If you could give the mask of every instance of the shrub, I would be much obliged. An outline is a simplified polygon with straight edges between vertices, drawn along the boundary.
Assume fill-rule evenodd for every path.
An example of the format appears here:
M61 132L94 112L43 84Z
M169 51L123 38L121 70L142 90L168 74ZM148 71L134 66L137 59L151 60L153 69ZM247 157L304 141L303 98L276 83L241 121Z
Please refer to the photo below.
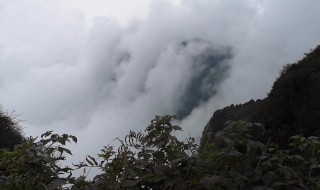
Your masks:
M60 136L51 132L47 132L41 136L41 140L29 139L13 151L1 150L0 169L0 189L51 189L89 190L104 189L108 190L119 189L162 189L166 190L181 189L256 189L320 189L320 139L316 137L307 138L299 136L291 137L288 148L282 148L271 142L264 144L257 140L258 135L264 135L264 127L259 124L240 121L227 123L225 128L211 137L204 137L204 145L199 148L192 137L182 141L175 137L175 131L182 129L172 123L173 116L156 116L144 132L136 132L132 131L123 139L116 138L120 143L120 147L105 146L97 157L87 156L85 160L72 168L59 166L57 162L65 159L64 153L71 154L64 146L68 141L77 141L76 137L64 134ZM83 176L76 178L72 177L72 171L78 169L97 168L103 171L90 181Z
M0 132L1 136L0 141L0 149L7 149L12 150L14 146L15 145L20 144L23 142L24 138L20 127L16 118L13 114L9 114L4 111L0 108Z
M71 140L75 142L77 141L76 137L64 134L62 135L54 134L50 131L41 135L41 139L37 141L37 138L29 138L22 144L18 146L12 151L1 149L0 152L0 188L4 190L37 190L55 189L68 182L70 177L61 177L62 174L71 174L72 169L68 167L63 167L59 166L58 162L65 159L65 153L71 154L70 150L64 148L65 144Z

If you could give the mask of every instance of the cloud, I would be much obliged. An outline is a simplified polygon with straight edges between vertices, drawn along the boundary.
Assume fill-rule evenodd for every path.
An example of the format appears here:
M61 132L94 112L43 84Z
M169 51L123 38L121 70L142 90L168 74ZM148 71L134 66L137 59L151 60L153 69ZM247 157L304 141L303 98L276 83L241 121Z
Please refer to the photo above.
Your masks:
M60 133L70 133L79 137L79 143L74 149L75 159L83 160L85 153L95 153L104 145L108 144L113 138L124 135L130 130L143 130L155 114L178 114L185 132L182 136L187 136L189 130L192 136L200 137L202 130L212 114L214 110L232 103L241 103L252 98L264 98L269 90L283 64L295 61L311 48L315 47L319 42L320 25L315 22L320 15L317 9L320 3L315 0L306 2L300 1L233 1L186 0L178 4L161 1L153 1L147 15L143 18L133 20L125 26L112 18L100 16L92 20L93 25L88 28L86 14L83 10L46 1L17 0L0 2L0 102L5 108L17 111L25 121L22 123L28 135L38 135L47 130L54 130Z

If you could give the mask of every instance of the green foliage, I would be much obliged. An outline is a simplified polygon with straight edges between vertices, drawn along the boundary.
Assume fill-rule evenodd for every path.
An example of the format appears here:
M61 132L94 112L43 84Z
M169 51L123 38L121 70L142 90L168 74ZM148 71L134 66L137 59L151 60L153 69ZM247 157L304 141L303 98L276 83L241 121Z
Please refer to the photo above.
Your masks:
M191 137L183 141L176 138L175 132L181 130L179 126L172 124L173 116L166 116L156 116L144 132L136 132L132 131L123 139L116 138L120 143L120 147L105 146L97 157L87 156L85 160L72 168L59 166L57 162L65 159L65 154L72 154L64 145L68 142L77 141L76 137L64 134L60 136L49 131L41 136L41 140L29 139L13 151L1 150L0 155L0 189L47 189L94 190L103 189L107 190L130 189L178 190L183 189L232 189L242 190L253 189L257 190L262 189L320 189L320 139L316 137L310 137L292 136L289 142L289 146L285 149L269 141L267 145L255 139L260 135L264 135L264 127L260 124L241 121L227 123L225 128L212 136L206 136L203 140L204 147L199 148ZM86 179L87 172L93 168L101 169L101 173L97 175L91 180ZM77 169L85 169L84 175L77 178L72 177L71 172Z
M271 137L273 142L277 142L281 146L285 147L288 146L288 141L290 137L296 134L303 136L320 136L320 51L320 46L318 46L297 63L285 65L279 76L272 86L272 89L268 96L262 100L251 100L246 103L238 105L232 105L215 112L209 122L203 134L214 132L213 133L219 132L224 127L224 123L230 120L236 121L240 120L244 120L248 122L258 122L263 124L266 129L266 133ZM267 144L268 138L260 139Z
M319 171L320 155L320 142L318 137L311 137L307 138L299 136L295 136L291 137L288 149L284 149L272 143L264 144L258 141L253 140L255 134L259 131L263 132L262 125L243 122L230 122L228 126L220 132L215 135L213 143L210 143L210 148L206 147L202 150L206 153L204 157L209 158L208 163L213 164L212 169L213 167L219 177L223 181L227 182L228 186L222 189L320 189L320 175Z
M14 146L15 145L20 144L23 142L24 138L20 127L16 118L13 114L9 114L4 111L0 108L0 136L1 134L0 143L0 149L7 149L12 150Z
M110 146L104 148L99 156L102 160L98 163L93 157L88 157L86 162L79 167L87 166L98 167L104 172L97 176L93 181L78 189L89 189L93 187L97 189L217 189L319 189L319 165L320 161L319 148L320 140L315 137L306 138L298 136L291 137L289 149L283 149L272 143L265 144L256 140L258 135L264 135L264 127L260 124L243 122L228 122L226 127L212 137L204 138L204 146L199 149L192 137L182 142L174 136L174 130L182 130L177 126L171 124L171 116L161 117L157 116L143 133L130 132L123 141L119 140L122 145L116 150Z
M38 189L40 190L49 188L50 189L54 189L67 182L69 177L62 178L61 175L71 173L72 169L68 167L62 167L58 165L58 162L65 159L65 153L71 154L70 150L64 148L64 145L71 140L76 142L76 137L64 134L63 135L53 134L51 130L42 135L39 141L35 138L28 138L23 144L16 146L14 150L10 151L2 149L0 151L0 189L7 190L34 190Z
M195 164L194 154L196 153L197 147L194 143L194 139L190 138L186 142L180 141L173 135L175 131L182 129L178 126L171 124L172 116L157 116L146 129L144 133L137 133L132 131L126 136L124 140L120 140L121 146L115 151L112 146L104 147L99 157L103 159L99 164L93 157L87 157L86 164L77 165L80 167L87 166L99 167L103 170L103 174L96 176L93 182L93 186L98 186L102 189L170 189L175 187L181 189L186 189L194 186L193 182L195 177L192 169Z
M276 128L291 128L287 132L287 136L291 136L295 133L308 136L315 135L320 135L320 124L319 120L320 116L320 98L319 100L320 92L320 46L318 46L297 63L285 66L278 79L274 83L273 87L268 97L269 100L268 105L269 118L266 124Z

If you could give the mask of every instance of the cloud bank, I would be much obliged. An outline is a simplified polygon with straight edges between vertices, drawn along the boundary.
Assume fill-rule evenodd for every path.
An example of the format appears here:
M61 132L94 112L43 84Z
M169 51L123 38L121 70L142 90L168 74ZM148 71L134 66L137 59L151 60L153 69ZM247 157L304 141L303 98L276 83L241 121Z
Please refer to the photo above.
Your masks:
M318 9L320 2L316 0L306 2L297 0L271 1L257 1L186 0L177 5L162 1L152 1L148 15L142 19L134 19L127 25L120 24L110 17L98 17L93 20L92 27L88 28L84 12L47 1L17 0L13 1L0 1L0 102L6 109L15 110L19 113L27 135L38 135L48 130L76 135L79 139L79 144L72 149L78 160L83 160L85 153L95 153L114 138L125 134L130 130L143 130L155 115L170 114L177 114L184 130L199 138L202 130L214 110L232 103L237 104L253 99L265 97L283 65L297 60L320 42L320 26L317 21L320 16Z

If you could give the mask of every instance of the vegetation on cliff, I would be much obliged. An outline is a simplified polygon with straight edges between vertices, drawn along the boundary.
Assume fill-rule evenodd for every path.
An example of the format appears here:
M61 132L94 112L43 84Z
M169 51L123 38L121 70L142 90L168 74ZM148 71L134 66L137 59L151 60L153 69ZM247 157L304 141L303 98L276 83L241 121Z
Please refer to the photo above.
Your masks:
M268 136L272 137L272 140L283 146L287 146L288 139L294 134L298 134L304 136L312 136L310 135L320 136L320 52L320 46L318 46L304 57L303 59L294 64L287 64L280 73L280 75L274 83L271 91L265 99L261 100L251 100L246 103L234 106L232 105L220 110L217 110L213 115L205 129L203 134L210 133L216 133L224 127L224 123L230 120L244 120L248 122L257 122L261 123L265 126ZM264 141L265 143L268 139L267 137Z

